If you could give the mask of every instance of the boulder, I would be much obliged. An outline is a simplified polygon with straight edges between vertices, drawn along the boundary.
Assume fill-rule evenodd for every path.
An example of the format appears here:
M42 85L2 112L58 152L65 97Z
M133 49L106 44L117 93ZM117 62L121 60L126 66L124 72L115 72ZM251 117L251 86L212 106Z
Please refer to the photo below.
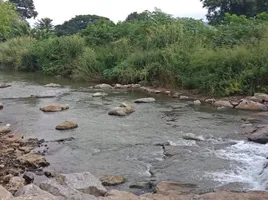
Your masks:
M257 113L252 114L257 117L268 117L268 112L261 112Z
M200 100L196 100L192 103L194 103L194 105L201 105L201 101Z
M94 97L104 97L108 95L105 93L98 92L96 93L95 93L91 96Z
M115 84L114 88L117 89L123 89L127 88L127 86L119 84Z
M224 111L228 109L227 107L221 106L222 107L218 107L217 110L220 111Z
M38 154L30 153L28 154L26 154L21 156L17 158L19 162L30 167L36 168L49 166L49 164L46 160L44 156Z
M121 116L125 116L134 112L135 112L135 109L130 105L126 103L122 103L119 107L116 107L112 109L107 113L110 115Z
M4 108L2 107L4 107L2 103L0 101L0 110Z
M213 105L217 107L221 107L232 108L234 107L229 101L225 100L218 100L220 101L215 101L215 103Z
M40 184L40 188L51 193L52 194L56 196L67 196L71 194L77 194L80 192L98 197L99 196L104 196L107 191L102 185L99 179L98 179L90 173L88 172L83 172L85 173L64 174L60 174L55 177L55 179L50 179Z
M20 189L24 187L25 181L23 178L19 177L12 177L7 185L8 190L13 193L18 191Z
M78 124L73 122L67 121L64 122L56 126L56 129L59 130L66 130L73 129L78 127Z
M25 181L25 182L27 185L33 183L34 179L34 174L29 172L25 172L27 173L24 173L23 177Z
M140 98L142 99L138 99L133 102L137 103L151 103L156 101L155 98Z
M45 87L61 87L61 85L53 83L48 83L50 84L46 84Z
M179 93L175 93L171 96L174 98L179 98L180 96L180 94Z
M140 189L150 189L154 186L153 185L151 182L143 181L144 182L139 182L131 183L129 187L129 188Z
M69 105L65 104L66 105L62 104L56 104L54 105L50 105L45 107L41 107L40 110L44 112L56 112L65 110L69 109Z
M97 86L96 84L94 88L97 89L112 89L113 87L111 85L107 84L98 84Z
M205 102L211 104L213 104L217 101L214 99L206 99Z
M0 185L0 199L3 200L8 200L13 197L11 193L4 188L4 187Z
M0 134L3 134L11 132L10 126L0 126Z
M262 93L255 93L254 96L258 101L259 102L268 102L268 94Z
M0 88L4 88L11 87L11 85L4 83L0 83Z
M243 99L238 106L234 107L237 109L246 110L259 111L263 111L267 110L267 107L263 104L249 100Z
M181 95L179 98L181 99L179 100L188 100L189 98L190 97Z
M126 182L126 178L125 178L122 176L114 176L108 175L101 178L102 185L107 186L113 186L122 184Z
M49 193L45 191L40 189L40 188L33 184L29 184L31 185L27 185L23 187L14 194L15 197L30 196L34 197L39 196L44 196L48 198L46 199L56 199L56 197Z
M267 144L268 142L268 125L259 125L255 127L251 127L247 128L243 134L247 137L248 140L254 142L262 144Z

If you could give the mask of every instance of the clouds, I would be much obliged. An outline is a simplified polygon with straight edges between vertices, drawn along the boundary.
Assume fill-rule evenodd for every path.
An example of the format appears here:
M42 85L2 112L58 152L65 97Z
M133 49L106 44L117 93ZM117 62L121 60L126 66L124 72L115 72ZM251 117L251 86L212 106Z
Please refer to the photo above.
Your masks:
M70 19L76 15L87 14L94 14L102 16L107 17L116 22L124 19L132 12L138 11L139 12L146 10L152 11L156 7L167 13L172 14L175 16L184 17L193 17L198 19L205 18L206 10L202 8L202 3L198 0L131 0L133 1L125 0L63 0L34 0L35 5L37 10L39 14L38 18L48 17L53 19L55 24L60 24L65 21Z

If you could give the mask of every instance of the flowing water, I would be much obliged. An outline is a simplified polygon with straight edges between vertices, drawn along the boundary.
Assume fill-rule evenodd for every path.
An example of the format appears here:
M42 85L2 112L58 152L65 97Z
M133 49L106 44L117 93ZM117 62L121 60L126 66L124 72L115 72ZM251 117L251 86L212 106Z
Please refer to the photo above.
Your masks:
M89 89L87 83L76 83L69 80L46 77L39 74L0 73L0 82L7 82L13 85L9 88L0 89L0 100L5 106L4 110L0 111L0 122L11 124L13 131L17 133L24 133L26 137L35 137L50 141L74 136L75 140L62 143L48 143L50 148L46 157L51 164L48 169L66 173L89 171L99 177L106 175L122 175L128 178L128 182L120 187L120 189L129 190L129 183L153 179L159 181L170 180L197 184L204 189L217 187L228 184L233 189L253 189L264 190L267 186L268 171L262 169L267 161L268 146L247 142L240 138L237 133L242 123L241 117L249 117L250 113L233 110L225 112L219 112L211 106L192 106L187 102L163 96L153 96L157 99L156 103L135 105L136 112L124 118L108 116L107 112L111 108L117 106L123 102L132 102L137 98L151 96L145 93L118 91L108 91L108 96L104 98L93 98L92 95L96 90ZM69 104L70 110L57 113L44 113L39 110L39 107L55 103ZM55 130L55 126L66 120L77 122L80 126L74 130L62 132ZM174 156L165 158L162 147L154 144L169 142ZM200 141L184 140L182 136L189 133L194 134L201 139ZM47 88L42 85L55 81L65 87L59 88ZM56 97L43 99L28 98L32 95L56 95Z

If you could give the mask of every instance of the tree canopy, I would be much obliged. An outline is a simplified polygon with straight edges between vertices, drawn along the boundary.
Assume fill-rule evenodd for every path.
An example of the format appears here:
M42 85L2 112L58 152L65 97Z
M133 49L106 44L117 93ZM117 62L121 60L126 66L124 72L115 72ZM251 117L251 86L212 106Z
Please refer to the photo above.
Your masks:
M19 13L22 18L26 19L35 18L38 14L39 13L35 10L35 6L33 0L10 0L8 1L14 4L16 8L18 13Z
M52 23L53 20L49 18L43 18L39 20L35 23L35 28L42 30L53 30L54 28L53 24Z
M212 24L217 24L222 23L224 19L225 13L240 15L244 15L249 18L257 16L259 13L266 12L268 11L268 1L266 0L199 0L203 3L203 7L208 9L208 11L207 18L211 25Z
M110 20L107 18L102 17L95 15L78 15L70 20L65 22L61 25L59 25L55 26L55 29L57 36L71 35L75 34L79 31L86 28L87 27L89 23L93 23L101 19Z

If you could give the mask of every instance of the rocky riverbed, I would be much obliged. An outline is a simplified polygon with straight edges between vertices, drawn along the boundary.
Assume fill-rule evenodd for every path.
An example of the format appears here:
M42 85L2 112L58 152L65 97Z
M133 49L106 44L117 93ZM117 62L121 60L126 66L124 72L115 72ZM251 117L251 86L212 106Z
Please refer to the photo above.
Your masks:
M237 199L266 199L267 195L265 191L268 187L267 173L268 135L266 105L268 99L266 94L256 94L251 97L245 97L213 99L176 91L143 87L137 84L125 85L115 85L101 84L90 87L82 83L75 84L65 80L42 77L25 75L11 75L5 74L0 76L1 80L0 98L1 146L0 150L1 158L0 168L1 184L19 199L33 195L24 191L36 191L38 198L45 195L52 199L66 198L73 195L73 199L231 199L231 195ZM87 184L97 184L102 191L96 190L95 186L86 185L75 187L81 183L73 177L78 177L83 180L91 177ZM0 190L10 198L14 198L5 189ZM249 190L253 192L242 193L238 192ZM84 171L90 171L94 176L89 173L85 175ZM255 192L251 190L262 190L264 192ZM72 181L68 181L68 177L72 177Z

